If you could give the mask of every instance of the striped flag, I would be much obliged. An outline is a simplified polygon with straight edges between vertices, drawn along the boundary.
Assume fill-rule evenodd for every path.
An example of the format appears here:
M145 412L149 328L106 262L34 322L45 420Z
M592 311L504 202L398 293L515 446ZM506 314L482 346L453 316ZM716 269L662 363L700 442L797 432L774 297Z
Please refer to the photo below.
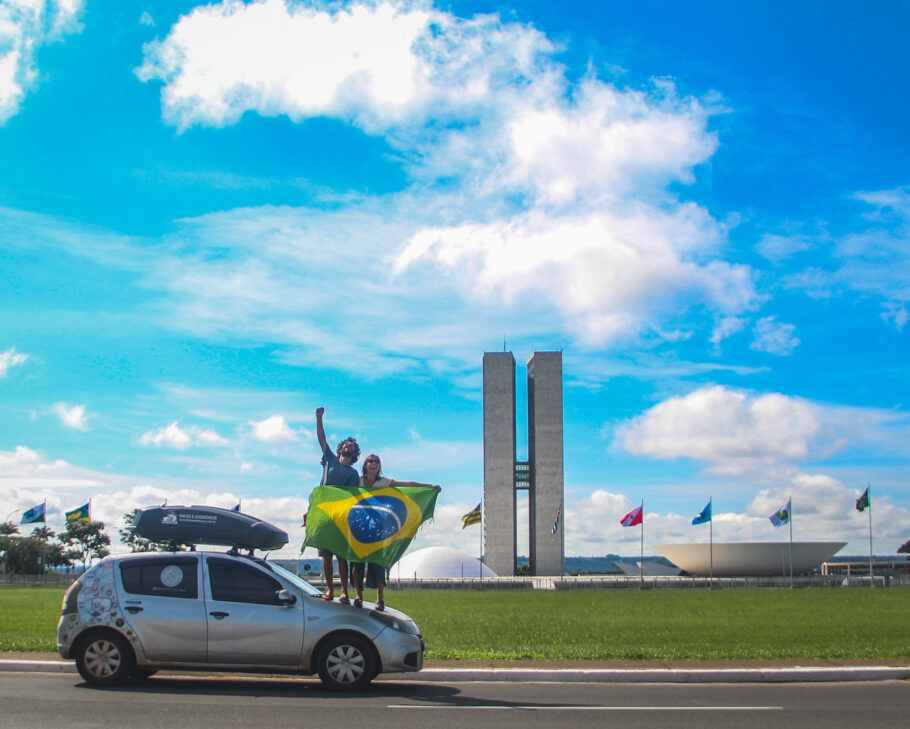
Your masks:
M482 519L481 502L474 509L462 516L463 529L470 525L480 523Z
M90 522L90 501L85 504L73 510L65 512L65 516L66 526L74 525L83 522Z
M555 521L551 531L551 535L555 535L558 531L561 514L561 504L558 509Z

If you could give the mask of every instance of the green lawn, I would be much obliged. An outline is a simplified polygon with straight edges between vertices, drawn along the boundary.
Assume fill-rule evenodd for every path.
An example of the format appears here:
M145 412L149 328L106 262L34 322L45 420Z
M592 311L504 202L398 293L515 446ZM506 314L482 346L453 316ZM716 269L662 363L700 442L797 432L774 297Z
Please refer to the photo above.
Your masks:
M583 659L739 659L854 658L879 659L910 656L910 587L894 587L885 589L852 588L687 590L571 590L567 591L493 590L396 590L387 592L387 603L413 616L420 626L427 642L427 658L519 659L524 658ZM64 588L0 586L0 651L55 651L55 630Z

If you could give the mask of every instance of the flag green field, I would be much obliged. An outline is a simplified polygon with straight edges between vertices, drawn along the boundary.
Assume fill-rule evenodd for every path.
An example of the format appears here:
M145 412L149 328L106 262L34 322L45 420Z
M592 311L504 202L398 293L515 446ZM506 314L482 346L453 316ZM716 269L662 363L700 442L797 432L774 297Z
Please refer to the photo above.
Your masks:
M418 622L427 643L427 658L496 659L700 660L751 659L869 659L910 658L910 587L893 587L884 589L854 588L695 590L593 590L547 591L515 590L386 590L386 603L411 615ZM21 587L0 585L0 651L54 651L56 627L64 588L57 587Z

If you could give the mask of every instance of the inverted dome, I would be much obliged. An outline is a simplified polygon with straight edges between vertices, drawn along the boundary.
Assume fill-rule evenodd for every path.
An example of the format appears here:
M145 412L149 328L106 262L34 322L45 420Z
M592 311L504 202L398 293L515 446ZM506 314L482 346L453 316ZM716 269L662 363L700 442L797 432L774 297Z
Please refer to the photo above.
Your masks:
M718 577L761 576L788 576L790 569L790 542L764 542L718 543L713 544L713 576ZM708 576L711 569L710 545L706 543L690 543L685 544L655 545L655 549L680 568L693 575ZM794 575L811 571L844 547L847 542L792 542L792 567Z
M498 576L477 558L464 551L448 547L437 547L424 548L407 554L391 568L390 575L392 579L453 578L490 578Z

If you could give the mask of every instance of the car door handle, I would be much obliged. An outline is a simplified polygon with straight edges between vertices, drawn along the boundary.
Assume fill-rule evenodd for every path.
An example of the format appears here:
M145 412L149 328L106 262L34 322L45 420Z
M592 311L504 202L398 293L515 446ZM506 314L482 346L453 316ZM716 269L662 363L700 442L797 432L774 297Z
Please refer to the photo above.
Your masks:
M142 607L134 606L126 606L126 611L132 614L136 614L144 610Z
M213 611L208 614L212 616L219 620L220 620L230 615L228 612L217 611Z

